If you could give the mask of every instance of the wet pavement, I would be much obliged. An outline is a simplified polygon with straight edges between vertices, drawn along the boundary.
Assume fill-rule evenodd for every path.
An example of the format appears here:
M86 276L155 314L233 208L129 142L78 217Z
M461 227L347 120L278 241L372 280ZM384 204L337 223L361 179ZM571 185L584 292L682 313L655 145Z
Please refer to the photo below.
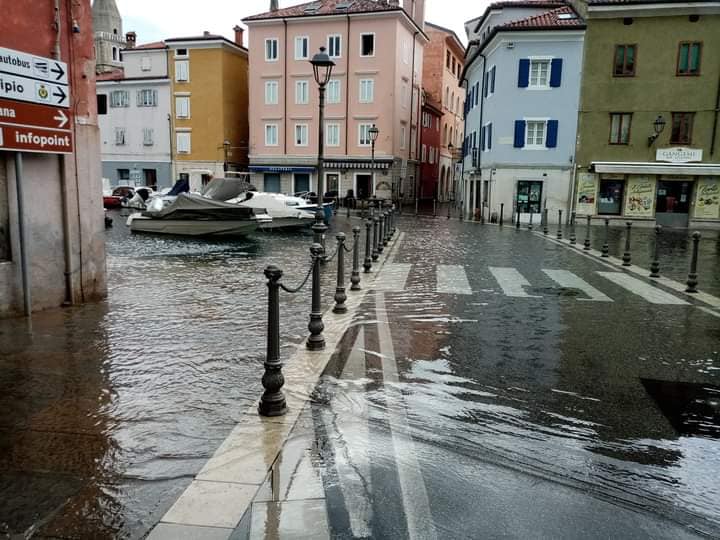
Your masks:
M405 232L393 261L381 272L382 285L367 295L287 443L281 469L260 492L232 537L446 538L608 537L671 538L720 535L720 486L715 477L720 467L720 320L677 293L663 291L680 302L629 289L603 273L623 274L526 231L437 219L403 219L399 226ZM265 291L260 271L271 260L288 269L286 282L300 281L297 260L305 260L309 237L266 235L244 243L213 243L126 236L117 219L109 241L110 297L108 303L36 316L31 336L18 321L0 321L0 490L4 495L0 504L0 533L68 538L141 537L163 516L258 395L258 375L264 352ZM304 296L283 299L284 357L304 336L309 301ZM712 242L703 243L702 272L717 276L720 262ZM680 280L683 264L667 255L668 275ZM326 300L332 295L332 271L324 271ZM576 288L559 285L557 280L575 277Z

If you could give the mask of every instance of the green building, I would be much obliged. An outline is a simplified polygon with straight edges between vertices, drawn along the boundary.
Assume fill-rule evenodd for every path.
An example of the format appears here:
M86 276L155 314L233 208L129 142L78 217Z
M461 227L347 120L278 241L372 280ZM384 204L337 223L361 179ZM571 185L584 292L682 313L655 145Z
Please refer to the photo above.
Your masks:
M577 138L574 207L578 214L646 221L674 227L720 227L720 127L718 123L720 104L720 1L703 1L579 0L573 3L587 21Z

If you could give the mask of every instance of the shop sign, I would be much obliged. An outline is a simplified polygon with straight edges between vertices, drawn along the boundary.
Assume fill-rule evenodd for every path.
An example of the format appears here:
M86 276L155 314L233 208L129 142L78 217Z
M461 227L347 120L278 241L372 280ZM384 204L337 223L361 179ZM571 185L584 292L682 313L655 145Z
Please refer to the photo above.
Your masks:
M627 195L624 215L631 217L653 217L656 182L655 179L644 176L636 176L634 175L629 177L627 185Z
M694 217L698 218L715 219L720 218L720 179L714 178L704 178L699 180L696 190L696 196Z
M593 215L595 212L595 207L597 192L597 175L593 173L578 173L578 180L577 196L576 207L576 211L578 215Z
M677 147L673 148L656 149L656 160L665 162L678 163L698 162L702 161L703 151L702 149L697 149L682 147Z

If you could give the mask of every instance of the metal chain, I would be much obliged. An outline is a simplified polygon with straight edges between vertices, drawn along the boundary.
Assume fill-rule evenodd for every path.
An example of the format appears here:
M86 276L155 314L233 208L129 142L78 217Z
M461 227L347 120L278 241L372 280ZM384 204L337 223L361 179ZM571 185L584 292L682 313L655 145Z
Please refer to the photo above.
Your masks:
M298 293L307 283L312 273L315 264L318 264L319 258L315 256L311 256L312 263L307 274L302 282L299 286L295 288L291 288L287 287L282 283L280 283L280 287L285 291L291 294Z
M337 247L336 248L333 254L325 259L325 263L328 263L332 261L337 255L339 251Z
M347 245L343 244L344 251L348 253L350 253L353 251L354 245L353 248L348 248Z

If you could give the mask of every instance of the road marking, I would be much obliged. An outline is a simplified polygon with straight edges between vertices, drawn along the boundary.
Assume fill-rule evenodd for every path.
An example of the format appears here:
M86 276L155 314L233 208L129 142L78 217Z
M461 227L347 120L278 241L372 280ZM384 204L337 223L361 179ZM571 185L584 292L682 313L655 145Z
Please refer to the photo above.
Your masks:
M687 302L656 287L624 273L616 272L598 272L597 273L616 284L641 297L652 304L671 305L689 305Z
M386 263L382 269L375 283L375 288L377 291L394 292L399 292L404 290L412 265L405 263L398 263L390 264Z
M497 267L489 267L489 270L493 275L506 296L514 297L537 298L541 296L531 295L525 292L524 287L532 285L522 275L516 268Z
M470 287L464 267L460 265L437 265L436 269L437 281L437 293L464 295L471 295L473 292Z
M543 269L544 273L559 285L564 288L577 289L586 294L590 298L578 298L579 301L589 301L612 302L612 299L570 271L565 270Z

